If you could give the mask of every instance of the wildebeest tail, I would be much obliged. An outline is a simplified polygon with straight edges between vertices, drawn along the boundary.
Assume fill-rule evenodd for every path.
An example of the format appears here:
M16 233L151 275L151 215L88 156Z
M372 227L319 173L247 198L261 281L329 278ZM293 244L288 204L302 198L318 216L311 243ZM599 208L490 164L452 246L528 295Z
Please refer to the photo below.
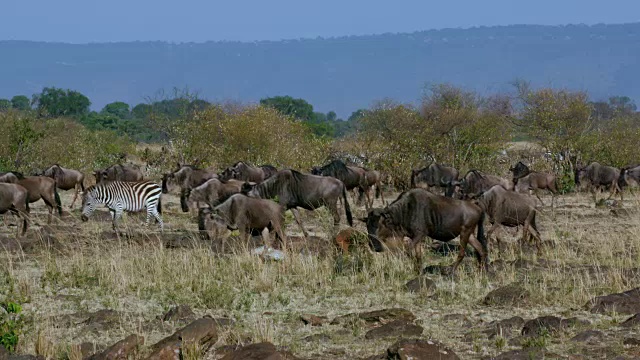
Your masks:
M348 202L346 190L346 187L343 183L343 188L342 190L344 202L345 211L347 220L349 226L353 226L353 220L351 210Z
M488 258L488 253L487 240L484 233L484 227L485 213L484 210L481 214L477 227L477 237L476 235L477 240L481 243L483 250L487 256Z
M621 169L618 179L618 186L621 191L626 184L626 182L625 175L628 169L627 167Z
M410 184L411 188L415 188L415 178L417 174L418 173L414 170L412 170L410 181Z
M54 196L56 204L56 207L60 216L62 216L63 211L62 209L61 200L58 192L56 187L54 187Z

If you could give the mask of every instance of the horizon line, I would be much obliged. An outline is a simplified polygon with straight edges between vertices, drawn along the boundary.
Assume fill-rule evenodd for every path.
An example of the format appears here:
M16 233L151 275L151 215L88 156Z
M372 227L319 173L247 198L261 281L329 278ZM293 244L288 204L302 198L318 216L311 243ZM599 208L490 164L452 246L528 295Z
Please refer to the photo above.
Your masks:
M571 27L571 26L593 28L597 27L610 26L640 25L640 20L634 22L612 23L569 23L553 25L543 24L529 24L523 23L519 24L497 25L480 25L468 27L456 27L434 28L420 30L416 30L411 32L404 31L396 32L383 32L366 34L352 35L304 37L300 38L286 38L275 40L217 40L195 41L144 40L125 40L105 41L83 42L48 41L38 40L16 39L0 39L0 43L18 42L31 43L57 44L68 45L94 45L117 44L148 43L162 43L176 45L222 43L251 44L260 43L273 43L293 41L308 41L337 40L351 38L366 37L386 35L411 35L419 33L446 31L466 31L480 29L484 29L516 27L528 26L533 27L546 27L550 28Z

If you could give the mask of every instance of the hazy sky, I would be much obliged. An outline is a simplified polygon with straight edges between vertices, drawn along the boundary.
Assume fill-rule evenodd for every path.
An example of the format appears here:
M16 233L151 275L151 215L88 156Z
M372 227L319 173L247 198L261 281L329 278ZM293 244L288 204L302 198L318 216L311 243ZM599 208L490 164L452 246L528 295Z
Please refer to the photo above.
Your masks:
M180 42L191 41L199 42L211 40L276 40L286 38L324 37L392 32L404 32L451 27L463 27L517 24L619 23L640 21L640 0L540 0L532 1L510 0L398 0L394 1L368 0L231 0L224 1L202 0L15 0L2 2L0 9L0 40L36 40L80 43L114 41L159 40Z

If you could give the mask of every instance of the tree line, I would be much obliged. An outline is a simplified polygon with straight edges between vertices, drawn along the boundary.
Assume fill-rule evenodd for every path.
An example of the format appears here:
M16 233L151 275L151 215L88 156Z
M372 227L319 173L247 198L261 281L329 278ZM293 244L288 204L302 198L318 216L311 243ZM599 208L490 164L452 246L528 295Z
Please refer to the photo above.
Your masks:
M156 142L168 139L161 126L148 126L164 122L176 122L196 112L201 112L212 104L186 91L175 91L171 98L140 103L132 107L125 102L117 101L107 104L99 111L90 111L91 102L88 97L75 90L46 87L39 93L33 95L30 100L26 95L17 95L10 99L0 99L0 113L13 109L19 111L31 111L40 118L68 117L93 130L110 130L122 135L126 135L137 141ZM261 105L275 109L282 113L300 121L316 135L333 138L343 136L353 131L357 116L353 115L346 121L339 119L333 110L326 113L314 111L313 106L304 99L297 99L290 96L276 96L259 100Z

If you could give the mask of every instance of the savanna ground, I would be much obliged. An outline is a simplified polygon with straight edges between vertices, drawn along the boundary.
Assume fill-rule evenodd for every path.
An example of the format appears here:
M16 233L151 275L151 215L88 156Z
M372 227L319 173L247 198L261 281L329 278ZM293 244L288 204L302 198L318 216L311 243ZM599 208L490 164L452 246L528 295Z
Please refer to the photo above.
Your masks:
M403 286L417 275L410 260L401 253L369 253L365 247L346 258L338 256L327 234L333 221L325 210L304 214L307 227L316 235L306 247L302 241L291 240L293 248L283 261L265 261L249 252L257 244L239 245L222 253L218 243L199 239L193 214L181 213L176 195L163 195L165 233L158 233L155 227L142 228L143 216L127 216L123 227L129 236L114 237L107 210L95 213L88 223L80 222L78 206L47 227L44 204L32 204L33 226L25 239L14 239L16 218L6 215L9 226L0 226L0 300L16 302L22 306L22 334L16 352L42 355L48 358L80 359L79 344L88 342L101 349L133 333L144 336L146 345L136 357L144 358L150 346L171 333L182 324L156 319L175 305L189 304L197 317L205 315L233 319L230 325L222 327L217 345L202 358L219 358L222 346L267 341L285 347L300 358L335 359L363 358L382 353L396 340L392 338L366 340L367 324L358 320L312 327L300 321L301 314L313 314L331 319L346 314L389 308L404 308L416 315L415 323L425 328L420 338L439 340L464 359L478 359L525 347L543 346L561 359L580 354L587 358L640 357L639 347L625 347L622 340L635 334L619 326L629 315L591 313L584 304L596 296L625 291L638 286L640 257L640 218L635 210L640 206L637 196L627 195L621 209L597 208L590 197L581 193L561 196L553 210L547 195L538 223L546 244L540 257L529 247L520 248L513 231L507 231L501 255L493 249L491 271L478 274L474 256L468 256L456 276L427 274L437 287L413 293ZM527 338L518 337L520 328L491 337L483 332L491 321L520 316L526 320L548 315L585 320L562 330ZM490 291L516 283L525 290L515 299L494 298L488 305L483 301ZM569 341L575 334L588 329L601 330L605 336L591 343ZM426 258L425 265L450 265L456 253L444 256L433 253ZM289 215L287 230L289 236L300 232ZM60 193L66 211L73 195L71 191ZM352 206L356 216L366 215L363 206ZM386 199L394 199L397 194L387 194ZM364 231L362 222L355 226ZM106 309L114 312L95 312Z

